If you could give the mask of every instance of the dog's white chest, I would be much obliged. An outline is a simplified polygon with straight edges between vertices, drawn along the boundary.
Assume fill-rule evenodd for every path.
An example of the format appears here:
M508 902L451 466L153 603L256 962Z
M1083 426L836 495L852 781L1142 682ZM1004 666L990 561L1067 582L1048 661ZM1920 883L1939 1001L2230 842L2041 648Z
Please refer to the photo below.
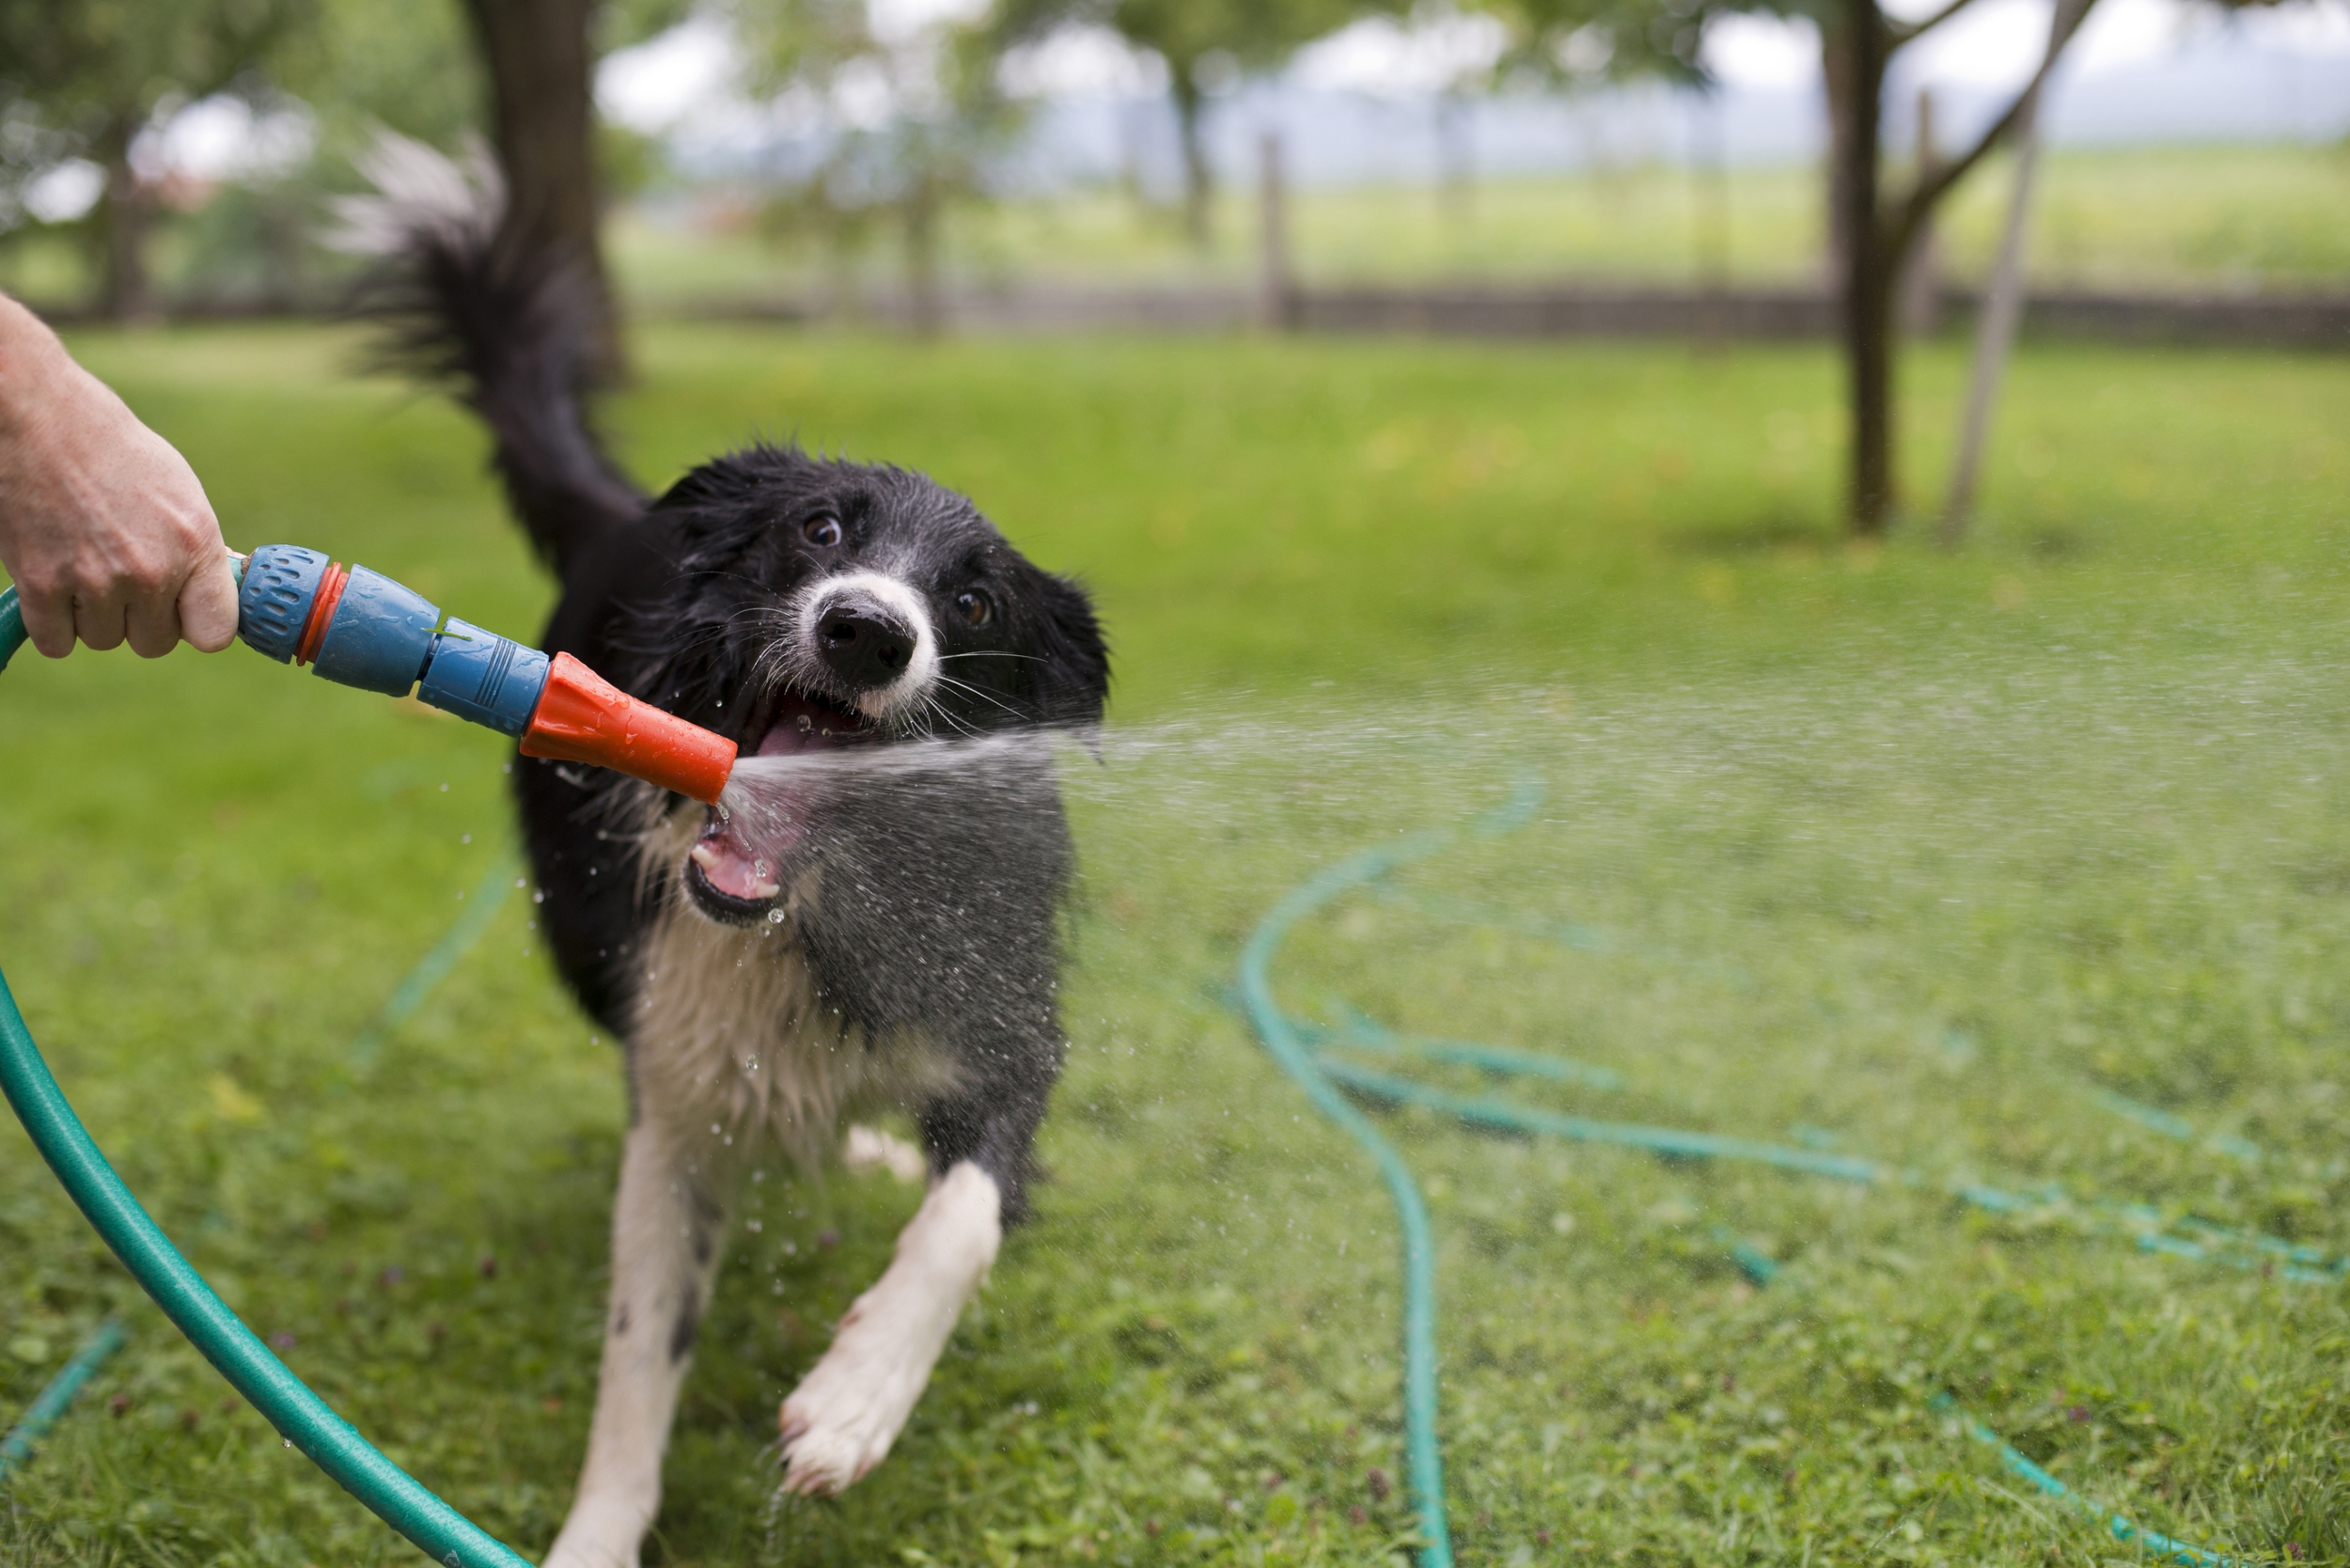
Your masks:
M648 942L632 1040L632 1065L642 1099L693 1108L694 1120L734 1140L773 1138L798 1162L812 1168L836 1147L844 1118L891 1106L909 1107L949 1085L952 1070L927 1041L907 1037L874 1038L822 1002L804 957L780 925L746 930L721 926L675 906L659 917Z

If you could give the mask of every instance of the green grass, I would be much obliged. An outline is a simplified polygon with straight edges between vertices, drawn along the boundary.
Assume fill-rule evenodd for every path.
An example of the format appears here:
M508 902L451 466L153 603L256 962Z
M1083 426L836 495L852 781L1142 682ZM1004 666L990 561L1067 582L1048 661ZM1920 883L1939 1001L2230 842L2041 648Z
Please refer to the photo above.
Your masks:
M2028 258L2033 278L2046 285L2165 290L2329 287L2350 275L2350 232L2334 217L2350 204L2350 152L2341 148L2233 147L2058 153L2044 163ZM1372 187L1302 193L1293 199L1292 245L1301 276L1318 283L1582 278L1662 282L1700 276L1699 183L1684 172L1642 165L1567 178L1494 179L1476 187L1465 212L1450 211L1427 188ZM957 269L974 279L1246 282L1256 268L1255 194L1235 189L1218 202L1214 249L1204 258L1187 246L1171 214L1147 212L1115 192L1011 204L956 217L949 249ZM827 286L828 270L812 252L779 251L748 233L693 233L626 222L614 228L615 261L628 288L650 305ZM1824 252L1824 196L1816 167L1741 168L1727 184L1725 266L1741 283L1786 285L1816 279ZM1951 276L1986 276L2005 218L2010 165L1995 158L1962 185L1942 214L1943 255ZM895 253L878 249L865 259L869 276L895 279Z
M2350 1563L2345 1291L2142 1252L2097 1225L2117 1201L2347 1249L2350 652L2350 366L2335 359L2027 349L2016 361L1979 539L1962 555L1835 537L1836 378L1825 352L1238 341L944 345L671 326L648 333L615 430L649 482L755 429L924 466L973 494L1038 558L1093 582L1120 656L1114 743L1069 770L1086 875L1071 921L1070 1063L1043 1144L1053 1173L887 1464L838 1503L771 1512L763 1465L776 1408L914 1201L885 1179L760 1183L686 1392L654 1563L1385 1562L1411 1528L1400 1474L1394 1222L1365 1162L1279 1075L1222 999L1239 946L1281 890L1344 854L1542 785L1538 821L1419 864L1298 928L1274 968L1290 1011L1571 1055L1620 1073L1619 1091L1505 1085L1527 1105L1838 1149L2020 1189L2060 1184L2069 1204L2001 1219L1918 1187L1862 1192L1768 1171L1472 1135L1416 1113L1379 1115L1423 1178L1438 1231L1449 1496L1464 1562L2095 1561L2123 1554L2008 1478L1927 1402L1947 1390L2070 1483L2157 1529L2263 1560ZM558 1523L586 1434L621 1100L615 1065L544 973L522 899L368 1072L347 1044L510 840L493 736L230 654L23 660L0 683L17 772L0 826L0 950L34 1028L102 1145L227 1298L355 1423L488 1528L536 1552ZM0 1137L0 1413L17 1410L110 1309L134 1336L0 1510L0 1560L30 1563L344 1565L410 1556L232 1400L105 1258L12 1127ZM547 599L480 474L481 438L443 406L339 373L350 339L298 329L83 337L76 348L192 455L241 545L286 538L359 556L485 623L525 632ZM1912 491L1936 484L1961 366L1939 351L1908 365ZM2258 1163L2163 1138L2100 1107L2103 1089L2259 1144ZM1761 1290L1733 1267L1716 1228L1784 1265Z

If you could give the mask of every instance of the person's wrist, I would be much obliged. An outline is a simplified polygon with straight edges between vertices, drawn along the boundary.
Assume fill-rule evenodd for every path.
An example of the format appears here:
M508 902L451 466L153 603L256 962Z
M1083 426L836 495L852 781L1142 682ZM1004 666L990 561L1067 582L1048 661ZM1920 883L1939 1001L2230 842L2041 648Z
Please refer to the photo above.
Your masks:
M74 399L83 373L52 331L20 303L0 295L0 437L20 438L57 416L59 403Z

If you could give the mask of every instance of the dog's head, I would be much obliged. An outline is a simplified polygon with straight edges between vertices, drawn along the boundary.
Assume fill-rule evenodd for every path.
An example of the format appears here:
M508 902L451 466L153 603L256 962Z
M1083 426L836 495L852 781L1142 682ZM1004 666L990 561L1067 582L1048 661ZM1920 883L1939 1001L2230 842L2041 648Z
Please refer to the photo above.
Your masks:
M812 458L794 448L761 446L706 463L681 479L652 509L675 539L677 576L628 637L648 669L639 693L735 740L743 757L807 757L913 741L978 738L1015 729L1098 723L1108 683L1107 651L1087 595L1023 557L967 499L910 470ZM730 922L761 919L776 902L782 870L759 846L741 843L713 814L684 870L686 889L706 914Z

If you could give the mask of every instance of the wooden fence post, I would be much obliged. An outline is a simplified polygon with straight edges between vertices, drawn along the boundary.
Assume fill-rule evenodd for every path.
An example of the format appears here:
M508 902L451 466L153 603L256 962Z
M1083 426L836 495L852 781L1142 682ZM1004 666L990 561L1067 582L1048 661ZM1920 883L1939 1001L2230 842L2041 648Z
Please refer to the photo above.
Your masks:
M1267 130L1261 136L1260 248L1258 315L1259 326L1269 332L1283 332L1294 327L1296 313L1288 231L1287 196L1281 138L1278 131Z

